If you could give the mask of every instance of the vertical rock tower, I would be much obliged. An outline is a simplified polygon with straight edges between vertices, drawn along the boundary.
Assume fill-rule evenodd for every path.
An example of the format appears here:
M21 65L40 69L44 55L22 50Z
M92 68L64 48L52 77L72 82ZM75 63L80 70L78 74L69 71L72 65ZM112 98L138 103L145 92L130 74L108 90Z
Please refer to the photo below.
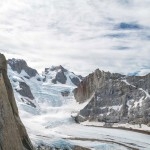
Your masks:
M33 147L30 140L28 136L25 128L20 119L19 114L18 116L18 111L14 96L13 92L12 87L8 78L7 73L7 62L4 55L2 54L0 54L0 150L33 150Z

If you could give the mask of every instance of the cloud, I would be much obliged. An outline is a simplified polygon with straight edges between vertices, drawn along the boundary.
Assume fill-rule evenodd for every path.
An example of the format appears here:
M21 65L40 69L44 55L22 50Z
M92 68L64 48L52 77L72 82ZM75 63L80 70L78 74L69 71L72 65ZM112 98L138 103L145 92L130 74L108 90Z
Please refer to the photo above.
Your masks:
M125 0L60 0L35 0L2 0L0 7L0 51L6 54L7 58L17 57L18 58L22 58L28 61L29 65L37 69L41 72L44 68L53 65L63 65L70 69L76 73L86 75L97 68L114 72L118 72L126 74L146 69L150 64L149 52L150 48L149 38L150 36L150 21L149 16L150 0L131 0L133 1Z

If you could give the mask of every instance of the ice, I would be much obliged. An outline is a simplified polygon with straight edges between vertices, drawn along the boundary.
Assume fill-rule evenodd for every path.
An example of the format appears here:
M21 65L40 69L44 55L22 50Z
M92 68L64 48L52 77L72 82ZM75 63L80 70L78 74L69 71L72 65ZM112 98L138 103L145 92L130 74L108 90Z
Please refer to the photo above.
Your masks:
M90 141L73 140L71 140L71 142L77 145L89 148L92 150L128 150L128 148L115 144L111 143L98 142L92 141L88 142Z

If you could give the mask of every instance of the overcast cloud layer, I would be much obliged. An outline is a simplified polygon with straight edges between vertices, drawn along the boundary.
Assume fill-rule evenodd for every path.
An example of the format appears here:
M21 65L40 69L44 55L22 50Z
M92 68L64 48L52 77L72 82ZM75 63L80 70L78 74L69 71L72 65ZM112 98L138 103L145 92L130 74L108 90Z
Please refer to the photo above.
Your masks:
M29 65L41 71L46 67L53 65L62 65L78 74L86 75L98 68L106 71L117 72L127 74L135 72L139 72L139 74L144 74L150 71L150 0L0 0L0 52L6 54L7 58L11 58L13 57L26 59Z

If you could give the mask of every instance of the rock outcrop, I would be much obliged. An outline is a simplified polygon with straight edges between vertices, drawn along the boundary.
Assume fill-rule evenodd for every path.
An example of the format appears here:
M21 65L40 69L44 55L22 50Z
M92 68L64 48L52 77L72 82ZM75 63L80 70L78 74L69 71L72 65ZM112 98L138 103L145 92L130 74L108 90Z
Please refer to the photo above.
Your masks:
M19 85L20 89L18 90L17 88L16 90L19 94L25 97L27 97L32 100L34 99L34 97L29 86L24 82L19 82Z
M85 78L74 92L76 100L80 103L84 102L88 99L90 99L88 104L81 110L76 118L75 117L76 121L81 122L88 120L91 121L105 122L105 124L121 123L140 124L145 124L150 125L150 97L149 93L150 89L150 74L147 75L142 77L134 76L127 77L123 75L119 74L114 74L107 72L101 71L97 69L96 71Z
M71 77L73 78L70 77L71 82L75 85L78 86L80 84L80 80L79 77Z
M4 55L0 54L0 150L33 150L33 147L27 134L26 130L19 117L18 112L18 111L14 97L13 91L9 80L7 76L7 63L5 58Z

